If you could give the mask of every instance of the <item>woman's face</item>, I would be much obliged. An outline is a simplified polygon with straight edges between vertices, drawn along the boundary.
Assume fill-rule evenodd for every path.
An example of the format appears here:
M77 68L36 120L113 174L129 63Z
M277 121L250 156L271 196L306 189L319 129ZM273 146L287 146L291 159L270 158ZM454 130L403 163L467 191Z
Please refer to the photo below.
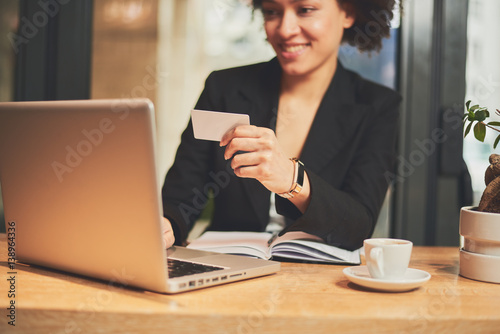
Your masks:
M354 18L350 16L338 5L337 0L262 0L262 10L264 17L264 24L268 40L275 51L284 72L288 75L306 76L327 67L335 66L338 52L344 29L350 27L354 22Z

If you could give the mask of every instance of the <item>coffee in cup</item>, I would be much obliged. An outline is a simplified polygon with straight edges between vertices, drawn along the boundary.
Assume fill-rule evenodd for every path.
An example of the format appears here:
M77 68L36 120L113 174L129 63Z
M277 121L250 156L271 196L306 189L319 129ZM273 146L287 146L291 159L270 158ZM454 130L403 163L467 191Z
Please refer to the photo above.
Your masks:
M403 278L409 264L413 245L411 241L401 239L383 238L373 238L364 240L364 247L366 263L369 271L372 278L388 280L395 280Z

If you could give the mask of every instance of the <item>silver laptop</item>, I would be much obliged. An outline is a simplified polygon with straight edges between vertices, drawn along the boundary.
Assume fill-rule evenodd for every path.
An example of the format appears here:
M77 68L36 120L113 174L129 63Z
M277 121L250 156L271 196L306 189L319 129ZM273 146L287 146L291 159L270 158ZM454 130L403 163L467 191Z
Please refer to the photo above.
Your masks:
M52 268L104 280L112 283L165 293L173 293L196 289L274 273L280 270L280 264L276 262L175 247L165 250L162 244L160 187L155 162L155 128L153 103L146 99L102 100L0 103L0 177L6 222L15 225L16 256L18 261ZM178 268L185 272L178 274Z

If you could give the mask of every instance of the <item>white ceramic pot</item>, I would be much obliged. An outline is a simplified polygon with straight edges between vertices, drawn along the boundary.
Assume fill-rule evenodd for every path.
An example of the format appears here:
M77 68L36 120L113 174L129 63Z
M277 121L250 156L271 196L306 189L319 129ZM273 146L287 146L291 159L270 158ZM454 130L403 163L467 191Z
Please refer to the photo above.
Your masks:
M495 256L479 254L465 251L466 250L460 250L460 275L471 279L488 282L496 283L500 283L500 256Z
M476 207L462 207L460 215L460 235L464 237L463 244L463 249L469 252L487 255L500 256L500 214L494 213L480 212L476 210Z
M478 212L476 207L462 207L460 214L460 234L463 238L463 247L460 251L460 275L468 278L487 282L500 283L500 214L494 213Z

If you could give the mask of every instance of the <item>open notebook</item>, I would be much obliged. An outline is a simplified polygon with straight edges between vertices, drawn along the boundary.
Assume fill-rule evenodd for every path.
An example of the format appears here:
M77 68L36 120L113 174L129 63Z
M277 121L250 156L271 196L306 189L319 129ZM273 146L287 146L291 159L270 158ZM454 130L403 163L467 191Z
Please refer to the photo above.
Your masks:
M243 255L264 259L269 259L274 258L327 263L352 264L360 264L360 255L359 250L350 251L332 246L324 243L321 238L313 235L302 232L289 232L279 237L274 234L263 232L224 232L208 231L189 244L188 248L232 254Z

